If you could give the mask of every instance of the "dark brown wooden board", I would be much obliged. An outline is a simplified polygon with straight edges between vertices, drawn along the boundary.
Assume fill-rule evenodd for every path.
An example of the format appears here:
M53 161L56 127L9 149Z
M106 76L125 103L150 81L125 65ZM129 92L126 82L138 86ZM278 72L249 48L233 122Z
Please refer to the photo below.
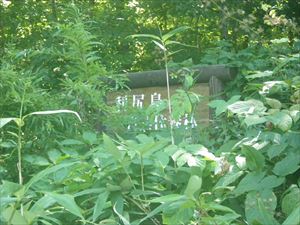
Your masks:
M125 74L128 79L126 83L128 87L134 89L134 88L153 87L162 86L166 86L166 79L165 70L156 70L152 71L148 71L131 73ZM231 81L235 76L237 72L237 68L228 67L224 65L213 65L209 66L200 66L194 67L189 69L195 73L196 73L196 78L195 83L209 83L212 76L216 77L223 82ZM180 84L180 80L170 78L170 85ZM173 69L170 69L170 75L177 70Z

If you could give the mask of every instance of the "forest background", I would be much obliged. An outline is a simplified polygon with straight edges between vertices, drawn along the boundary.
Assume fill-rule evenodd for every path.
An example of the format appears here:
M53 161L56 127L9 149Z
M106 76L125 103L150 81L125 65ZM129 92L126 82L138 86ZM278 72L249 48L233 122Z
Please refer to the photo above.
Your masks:
M0 221L4 224L162 224L268 224L298 225L300 220L299 157L300 141L300 70L299 65L300 37L300 2L295 0L113 0L47 0L2 0L0 4L0 177ZM208 127L175 131L176 143L171 142L169 129L158 132L128 132L127 126L168 108L167 101L156 107L136 111L131 109L121 115L119 109L106 103L107 93L126 87L124 73L128 72L187 67L222 64L231 67L237 67L239 71L235 79L227 84L225 91L226 100L211 100L209 106L215 110L214 122ZM174 116L193 112L194 107L203 97L190 92L194 77L193 71L177 74L183 81L182 89L170 100Z

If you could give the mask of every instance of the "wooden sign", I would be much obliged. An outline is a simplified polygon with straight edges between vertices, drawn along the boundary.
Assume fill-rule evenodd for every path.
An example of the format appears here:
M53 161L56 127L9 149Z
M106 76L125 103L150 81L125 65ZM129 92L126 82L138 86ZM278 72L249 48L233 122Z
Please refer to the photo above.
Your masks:
M147 108L151 104L155 102L160 100L167 99L167 88L158 86L156 87L151 87L137 88L130 90L126 90L114 92L110 93L107 97L108 105L116 105L120 107L127 105L125 107ZM203 100L198 104L193 117L189 115L185 115L178 121L176 121L177 126L188 126L195 127L199 125L207 126L209 119L209 112L207 104L208 102L207 98L203 98ZM208 97L209 95L209 88L208 84L197 84L189 91L191 91L200 95ZM174 85L170 87L171 95L175 94L177 89L181 89L181 85ZM156 119L157 120L162 119L161 114L156 116L161 117ZM167 115L164 115L164 120L167 120ZM154 124L159 121L153 121ZM157 127L161 127L158 124Z
M149 106L154 100L167 99L166 81L165 70L157 70L153 71L140 72L124 74L128 77L127 86L132 90L111 93L107 96L108 104L117 104L120 108L126 104L132 107L141 108ZM200 95L209 97L212 99L221 99L225 96L222 95L226 82L231 80L237 75L237 69L223 65L212 65L210 66L198 66L190 68L191 72L197 75L195 80L196 84L192 91ZM190 126L195 127L199 125L207 125L209 120L213 120L213 111L207 107L208 100L206 101L202 101L197 107L195 115L191 116L189 115L185 115L180 120L176 122L176 126ZM157 115L157 129L162 128L168 123L167 118L163 115ZM176 89L180 88L180 79L170 79L171 91L171 95L175 93ZM174 72L176 71L171 69L170 73Z

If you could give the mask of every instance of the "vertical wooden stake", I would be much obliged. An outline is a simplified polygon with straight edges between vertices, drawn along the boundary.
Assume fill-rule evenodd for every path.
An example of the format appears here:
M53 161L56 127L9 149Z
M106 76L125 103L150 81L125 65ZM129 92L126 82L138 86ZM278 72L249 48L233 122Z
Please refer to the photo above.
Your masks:
M212 76L209 81L209 91L210 95L214 100L219 99L224 99L224 94L222 93L224 90L224 84L221 80L214 76ZM214 110L210 108L209 111L209 119L212 120L213 120L214 114Z

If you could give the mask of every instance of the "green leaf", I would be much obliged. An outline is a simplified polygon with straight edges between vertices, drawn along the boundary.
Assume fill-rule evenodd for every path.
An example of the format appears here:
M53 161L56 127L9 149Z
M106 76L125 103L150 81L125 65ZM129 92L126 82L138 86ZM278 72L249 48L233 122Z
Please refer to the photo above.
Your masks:
M300 111L294 110L290 111L289 110L289 115L290 115L294 122L295 123L300 120Z
M25 192L35 183L39 181L45 177L46 176L50 174L54 173L63 168L67 168L79 163L80 162L70 162L68 163L63 163L53 166L41 171L31 178L25 186Z
M283 144L274 144L270 146L267 150L267 152L269 159L273 159L275 157L280 155L288 146L289 145L285 143Z
M211 101L208 105L213 108L216 108L217 112L218 111L220 112L217 114L219 114L226 111L228 106L229 105L235 102L240 99L241 96L239 95L235 95L237 96L233 96L228 102L226 102L223 100L215 100Z
M269 175L271 176L268 176L263 179L258 183L260 184L257 184L257 190L269 189L277 187L281 185L285 180L285 178L283 177L278 177L274 175Z
M175 225L180 224L189 224L189 223L192 219L194 214L194 210L195 206L194 207L193 202L189 202L186 201L182 202L178 202L170 204L168 207L163 210L163 216L162 214L163 224Z
M51 110L49 111L39 111L30 113L25 116L24 115L24 119L29 116L34 115L50 115L54 114L69 113L73 114L78 118L81 123L82 121L78 113L74 111L68 110Z
M259 78L268 77L273 75L273 71L262 71L264 72L259 71L254 74L248 75L247 74L246 79L247 79L249 80Z
M135 148L136 152L144 156L147 155L149 155L157 151L162 149L167 145L169 141L167 139L163 139L156 141L153 138L143 134L141 134L136 136L136 138L139 140L140 144L138 144Z
M220 187L225 187L236 181L239 177L243 175L245 173L242 171L237 171L239 172L234 172L228 173L219 180L215 186L215 188Z
M151 41L163 51L167 51L166 47L161 43L154 40Z
M288 140L288 144L293 147L297 149L299 149L300 147L300 140L299 135L300 137L300 132L298 131L289 131L287 134Z
M292 111L300 111L300 104L295 104L291 106L289 110Z
M14 120L16 122L17 126L21 127L25 125L23 124L25 124L23 119L17 118Z
M296 185L292 185L289 189L290 189L288 193L283 197L281 205L282 210L286 215L290 215L295 208L300 207L300 190Z
M227 213L222 215L218 214L213 216L213 218L207 217L205 218L204 216L204 220L206 219L206 221L202 221L205 223L203 224L211 224L211 221L213 221L215 225L216 224L225 225L232 224L236 225L235 220L236 222L238 217L239 219L240 215L232 213ZM207 223L204 222L208 221L207 222Z
M182 26L180 27L179 27L173 30L162 36L163 43L164 42L165 42L173 36L177 34L178 33L182 32L188 29L190 29L190 27L186 26Z
M257 190L258 186L257 184L264 178L265 174L266 173L260 172L252 172L248 174L240 181L240 182L237 187L233 192L236 196L243 194L246 192L250 191Z
M17 144L13 141L11 140L5 142L1 142L1 139L0 141L0 148L12 148L16 147Z
M111 192L121 191L122 189L122 187L118 185L114 185L109 183L106 184L106 189Z
M68 194L59 194L51 192L48 192L47 195L54 199L56 202L62 206L71 213L81 218L82 219L84 219L83 214L82 216L81 210L77 204L76 203L73 196Z
M18 200L14 197L0 197L0 209L4 209L5 208L9 205L14 203Z
M200 190L202 185L202 178L196 175L192 175L189 180L186 188L184 192L184 194L190 198L194 198L194 196L192 195L196 194L194 193Z
M237 187L233 192L236 196L237 196L250 191L260 191L262 190L274 188L279 186L285 181L285 177L277 177L273 175L267 176L268 177L263 177L265 173L257 173L252 172L247 175L242 179Z
M93 132L87 132L89 131L83 133L83 139L90 144L90 145L98 143L97 142L97 135Z
M166 168L168 166L169 160L170 160L169 155L164 152L160 151L159 151L155 153L155 159L158 161L160 166L164 168Z
M28 224L28 223L25 217L21 215L20 211L18 210L14 211L14 208L12 206L0 211L1 212L1 216L7 223L10 218L12 214L13 216L11 221L12 223L12 225L23 225ZM14 213L14 214L11 213L15 212Z
M57 219L52 216L48 215L50 216L43 216L44 219L47 219L47 221L51 221L50 224L46 223L44 224L47 225L52 225L56 224L59 225L63 225L60 220ZM39 219L40 221L42 220L40 219Z
M86 189L82 191L78 192L74 194L74 197L78 197L80 196L92 194L99 194L105 191L105 188L93 188L89 189Z
M229 99L227 103L230 104L234 103L240 99L241 97L241 95L235 95L233 96Z
M299 155L291 153L290 153L283 159L275 164L273 171L276 175L283 176L287 176L285 175L291 174L298 170L300 161L299 156Z
M30 209L31 212L38 212L43 211L54 204L55 204L56 200L55 200L51 197L47 195L45 195L36 202L34 204Z
M258 100L252 99L245 101L239 101L232 104L227 107L231 112L240 115L244 115L253 114L262 115L266 110L266 108L262 102Z
M293 120L289 114L282 112L277 112L269 116L267 116L267 119L275 125L280 129L285 132L292 128Z
M300 223L300 206L298 206L298 207L293 210L293 211L288 217L282 224L283 225L299 225Z
M249 169L253 171L261 171L263 168L265 164L265 159L262 153L254 148L250 146L243 146L242 151L246 158L246 164Z
M264 82L264 86L263 87L261 92L260 90L260 94L264 95L266 94L273 95L277 94L281 94L285 92L289 89L289 85L284 81L279 81L273 80L275 81L270 81Z
M103 140L105 148L116 160L120 161L122 159L122 155L120 151L114 143L111 138L104 133L103 134Z
M172 158L176 163L178 167L182 167L186 162L187 164L188 159L194 158L193 157L193 155L184 151L185 150L179 150L175 152L172 156Z
M66 139L60 142L59 143L59 144L67 146L70 145L83 145L84 143L78 140L74 139Z
M129 221L119 212L118 211L116 206L117 202L113 207L114 212L116 213L123 223L125 225L131 225Z
M167 55L169 57L171 57L176 54L182 51L184 51L184 49L180 49L178 50L170 52L170 50ZM166 44L166 46L167 46L167 45Z
M58 159L62 156L62 154L59 150L55 149L48 151L47 154L51 162L56 163Z
M281 114L278 119L281 121L277 124L277 125L279 129L283 131L287 131L291 129L293 124L293 120L291 116L287 114L283 113L285 114ZM280 112L279 112L275 114L277 117Z
M0 118L0 128L1 128L11 121L16 121L17 118Z
M139 142L143 144L144 143L152 143L154 142L154 138L146 135L144 134L140 134L136 136L136 138Z
M135 35L131 35L128 37L135 38L149 38L153 40L161 41L160 37L156 36L157 35L145 34L133 34Z
M184 84L183 85L185 90L189 90L193 85L194 81L193 77L189 75L186 75L184 78Z
M23 186L19 184L4 180L3 179L0 191L0 196L7 196L12 195L21 189Z
M239 216L237 217L240 217L240 215L238 215L235 211L230 208L226 206L223 206L223 205L212 202L211 201L208 205L207 203L207 207L212 210L217 211L225 212L230 213L232 213Z
M238 142L238 140L229 140L226 142L221 146L220 147L217 151L217 152L215 153L220 154L224 152L229 152L233 151L235 146Z
M144 156L147 155L151 154L159 150L163 149L163 147L165 147L168 143L168 141L166 140L159 140L161 141L157 141L152 143L146 143L139 145L139 147L137 149L138 152L140 152L140 154Z
M174 45L178 45L186 47L195 48L197 48L197 46L190 45L182 43L177 41L176 41L169 40L165 41L165 46ZM181 49L177 51L176 52L183 50L185 49Z
M124 191L130 191L132 190L133 184L129 177L128 176L126 177L120 182L121 190Z
M270 206L265 205L262 200L263 199L259 199L257 200L258 206L258 213L260 217L259 223L260 222L262 222L263 225L271 225L269 224L276 225L281 225L274 219L273 214L275 213L270 213ZM274 201L274 198L270 198L269 201L271 200ZM275 200L276 202L276 197Z
M225 101L223 100L214 100L212 101L207 105L213 108L216 108L216 116L218 116L223 113L227 110L227 105Z
M169 206L171 202L167 202L165 203L164 203L160 205L153 210L146 215L148 216L146 216L139 221L139 224L143 223L146 220L154 216L162 211Z
M25 154L27 155L23 155L25 156L23 157L25 161L29 162L31 164L41 166L46 166L50 165L49 161L44 157L37 155L33 155Z
M93 217L93 221L94 223L97 219L101 214L103 209L104 209L105 205L105 204L109 195L109 192L106 191L100 194L99 195L97 199L94 207L93 214L92 219Z
M268 98L266 98L266 102L271 108L276 109L281 109L282 105L281 102L276 99Z
M74 158L78 158L79 154L77 150L73 148L61 148L61 150L66 156L64 157L66 157L70 156Z
M216 116L220 115L220 114L225 112L226 111L228 106L233 103L239 100L241 96L240 95L236 95L232 97L231 96L230 101L229 99L226 103L224 100L215 100L211 101L208 105L211 107L216 109Z
M257 115L247 115L244 120L243 122L247 125L247 127L259 124L265 123L268 120L264 117L261 117Z
M156 203L163 203L172 202L184 199L187 198L183 195L175 194L171 194L167 195L159 197L149 200L149 202Z
M245 212L247 220L250 224L254 224L258 223L264 225L277 225L278 223L273 217L277 204L277 200L275 194L269 189L265 189L267 190L259 191L254 191L247 194L245 202Z

